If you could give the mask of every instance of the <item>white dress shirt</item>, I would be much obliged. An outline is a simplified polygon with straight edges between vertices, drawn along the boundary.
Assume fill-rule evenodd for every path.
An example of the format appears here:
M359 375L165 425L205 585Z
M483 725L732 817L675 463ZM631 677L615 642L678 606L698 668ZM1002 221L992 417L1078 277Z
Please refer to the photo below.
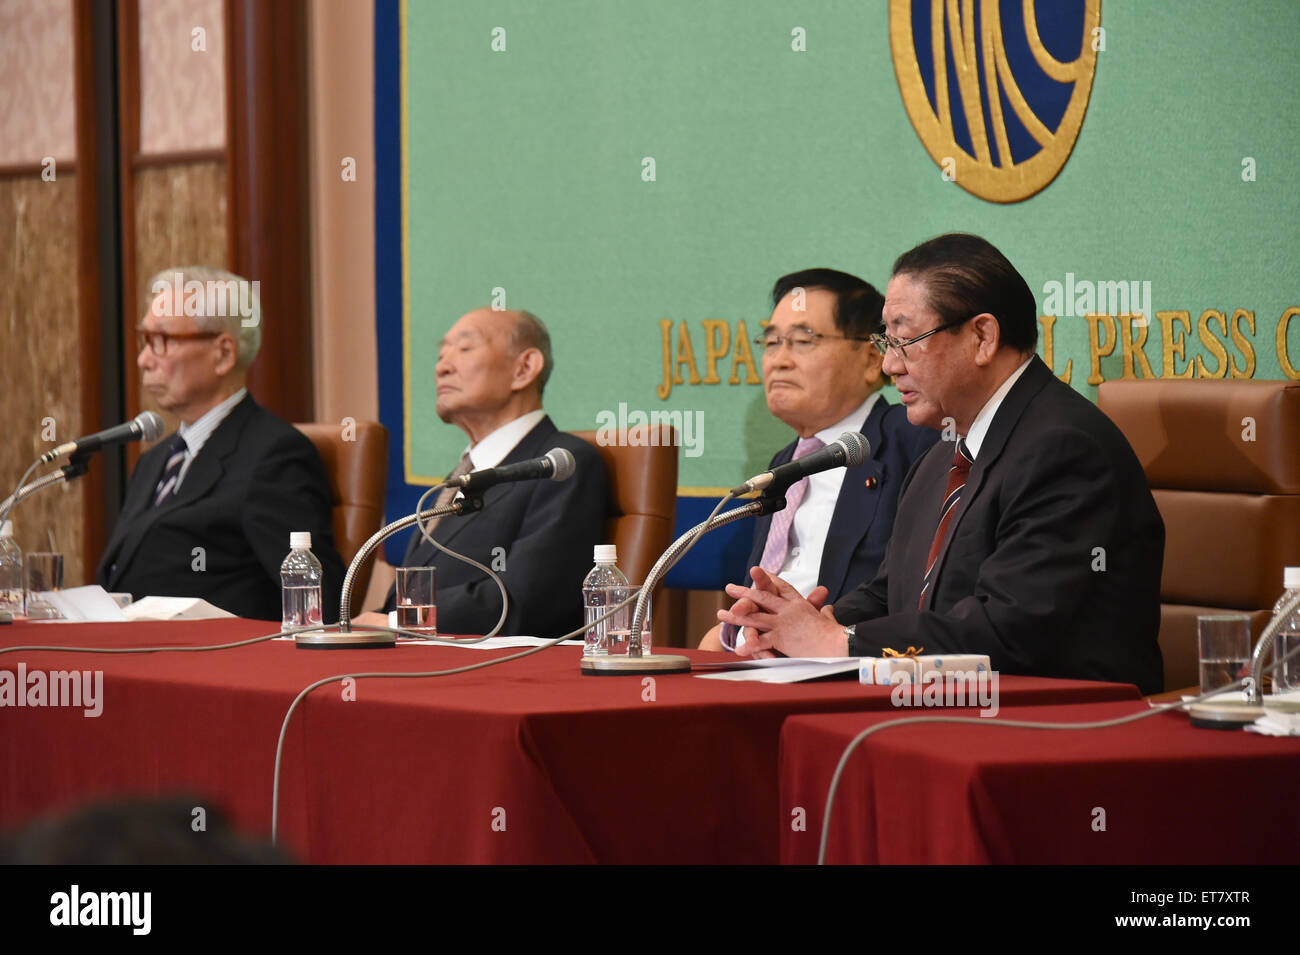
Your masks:
M1007 394L1028 366L1033 355L1009 375L989 399L977 415L964 438L967 449L972 461L977 459L979 450L1000 405Z
M546 414L544 410L539 409L527 413L498 428L473 445L466 448L474 470L496 467L507 457L527 434L542 421Z

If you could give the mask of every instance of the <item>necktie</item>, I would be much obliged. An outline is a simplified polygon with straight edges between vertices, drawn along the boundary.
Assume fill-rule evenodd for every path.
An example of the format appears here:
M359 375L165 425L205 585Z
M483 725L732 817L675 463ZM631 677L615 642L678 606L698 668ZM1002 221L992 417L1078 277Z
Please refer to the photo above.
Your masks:
M156 490L154 501L154 507L158 506L174 495L188 448L184 438L177 434L170 445L170 453L166 463L165 468Z
M471 462L469 453L467 450L461 457L458 464L448 476L446 480L448 481L466 474L473 470L473 466ZM460 488L443 487L435 499L434 507L440 507L450 504ZM426 530L431 535L442 518L440 516L432 519L425 523Z
M959 440L955 452L938 525L928 556L925 574L918 602L918 609L923 608L926 595L931 584L933 573L953 516L968 477L973 461L966 447L964 440Z
M808 491L809 479L805 475L786 492L786 508L773 515L760 565L764 570L778 575L784 566L789 547L789 537L797 511ZM815 436L801 439L797 444L792 460L797 460L825 446L822 440Z

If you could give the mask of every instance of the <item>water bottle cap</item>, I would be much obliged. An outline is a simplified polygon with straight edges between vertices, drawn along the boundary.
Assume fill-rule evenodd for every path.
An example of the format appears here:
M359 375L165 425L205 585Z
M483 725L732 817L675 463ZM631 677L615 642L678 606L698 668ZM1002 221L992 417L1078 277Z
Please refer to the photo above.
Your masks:
M290 543L291 549L311 549L311 532L307 531L294 531L290 533Z
M614 544L603 544L594 546L594 559L596 563L617 563L617 546Z
M12 520L6 520L2 523L0 523L0 539L13 538L13 527Z
M1284 588L1287 590L1300 589L1300 567L1288 567L1284 569Z

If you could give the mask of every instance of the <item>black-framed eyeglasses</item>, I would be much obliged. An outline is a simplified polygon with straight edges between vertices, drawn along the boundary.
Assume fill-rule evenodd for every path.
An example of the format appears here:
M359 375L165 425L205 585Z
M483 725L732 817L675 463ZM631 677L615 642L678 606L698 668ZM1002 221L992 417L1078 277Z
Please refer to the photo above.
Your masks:
M892 347L904 361L908 360L905 348L942 331L958 327L971 319L969 317L944 324L907 340L901 340L887 334L874 334L870 336L870 340L884 356L887 352Z
M782 344L788 344L795 354L807 354L825 340L835 340L867 342L872 339L868 336L860 337L822 334L814 332L809 329L795 328L787 335L768 334L754 338L753 342L765 351L779 349Z
M223 333L218 331L205 331L186 333L168 333L160 331L152 331L137 326L136 330L137 340L137 351L141 351L147 346L156 356L164 356L167 351L169 341L180 341L215 338Z

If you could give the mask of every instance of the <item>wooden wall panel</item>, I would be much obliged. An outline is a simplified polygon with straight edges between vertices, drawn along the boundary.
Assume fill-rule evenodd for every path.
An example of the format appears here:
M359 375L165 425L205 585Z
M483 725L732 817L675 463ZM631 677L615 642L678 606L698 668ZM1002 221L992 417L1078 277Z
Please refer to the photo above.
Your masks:
M133 328L148 309L151 297L147 281L159 271L176 266L203 265L228 268L226 177L223 161L204 162L137 168L134 172L135 208L134 237L134 300L131 304L128 324ZM132 417L146 409L160 410L139 388L139 375L132 375L133 389L128 395L128 416ZM135 344L133 337L128 344L128 360L134 368ZM169 431L176 427L177 421L165 413Z
M83 383L78 375L77 250L77 186L75 174L60 172L54 181L43 181L38 175L0 179L0 274L0 382L0 419L6 423L0 447L0 497L6 497L24 470L51 445L43 436L43 419L53 419L56 440L66 441L83 434L80 406ZM69 586L90 582L93 572L83 559L83 480L67 487L46 490L19 505L13 513L17 540L24 551L50 549L50 534L65 557L65 580Z

